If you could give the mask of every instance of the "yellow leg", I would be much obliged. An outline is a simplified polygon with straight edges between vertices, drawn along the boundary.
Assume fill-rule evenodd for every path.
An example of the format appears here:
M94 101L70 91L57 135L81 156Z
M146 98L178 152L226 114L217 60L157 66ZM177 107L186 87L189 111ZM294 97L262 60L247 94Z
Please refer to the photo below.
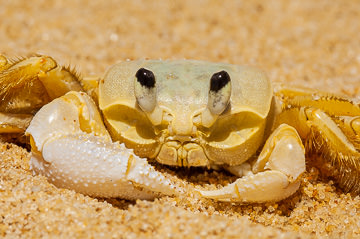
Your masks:
M276 124L286 123L295 127L305 142L306 153L316 153L322 155L324 159L332 164L334 171L334 176L341 187L347 192L360 193L360 106L351 100L323 93L298 89L283 89L275 92L282 105L283 111L276 119Z
M3 133L23 133L29 125L31 120L33 116L30 114L5 114L0 112L0 134Z
M10 68L10 63L8 61L6 57L0 54L0 72L8 68L9 66Z
M338 124L334 121L325 113L320 110L307 109L306 111L309 118L307 122L311 130L309 136L306 140L306 147L309 152L320 153L323 157L331 163L334 169L334 174L340 186L347 192L360 193L360 162L359 131L353 131L351 136L350 133L345 134L346 131L341 129ZM354 118L354 121L360 121L360 117ZM347 127L352 127L348 123Z
M71 90L80 91L81 87L76 75L66 68L59 66L51 57L45 56L36 56L14 60L9 60L4 56L0 54L0 133L23 133L32 117L43 105Z
M276 97L281 103L283 109L291 109L304 107L320 109L326 113L331 116L360 116L360 105L350 99L329 93L321 92L315 90L303 88L286 88L282 86L276 86L274 91Z

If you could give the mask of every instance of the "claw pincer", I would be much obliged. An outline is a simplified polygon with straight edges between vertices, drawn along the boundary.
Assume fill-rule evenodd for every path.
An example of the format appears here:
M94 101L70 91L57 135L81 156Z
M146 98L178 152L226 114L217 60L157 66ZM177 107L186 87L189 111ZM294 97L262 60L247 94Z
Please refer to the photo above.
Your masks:
M77 92L71 92L44 106L35 116L26 132L30 136L32 147L31 168L37 173L47 176L56 186L72 189L85 194L102 197L118 197L130 199L140 198L145 199L151 199L159 194L174 195L178 193L176 186L171 180L156 170L145 159L134 155L133 150L125 148L125 144L113 143L102 122L96 107L88 95Z

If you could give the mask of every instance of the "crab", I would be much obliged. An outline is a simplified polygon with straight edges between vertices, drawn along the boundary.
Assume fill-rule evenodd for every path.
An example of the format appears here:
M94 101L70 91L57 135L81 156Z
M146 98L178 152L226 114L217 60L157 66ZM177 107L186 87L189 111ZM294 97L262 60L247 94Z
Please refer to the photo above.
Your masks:
M185 187L169 175L155 169L151 162L156 162L173 167L205 167L217 170L226 170L236 175L238 179L227 185L213 189L195 188L199 196L221 201L242 202L261 202L282 200L296 192L300 185L302 175L305 171L305 153L319 153L332 165L338 184L346 191L360 193L360 108L358 103L346 98L299 87L286 87L280 84L273 86L263 71L250 67L191 60L147 60L125 61L111 66L103 77L81 77L68 68L60 66L52 57L39 55L12 60L0 55L0 131L1 135L14 134L25 134L31 147L30 168L37 174L44 175L56 186L98 197L119 197L127 199L150 199L163 195L176 195L184 193Z

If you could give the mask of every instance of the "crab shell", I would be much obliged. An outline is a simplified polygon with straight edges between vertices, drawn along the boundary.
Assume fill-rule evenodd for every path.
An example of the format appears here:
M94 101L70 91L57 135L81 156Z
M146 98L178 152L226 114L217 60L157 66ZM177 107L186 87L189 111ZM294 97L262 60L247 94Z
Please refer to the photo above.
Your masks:
M218 63L212 63L192 60L181 61L140 60L123 62L111 67L99 84L99 107L103 113L104 120L113 139L124 143L128 148L132 148L138 156L154 159L163 164L185 166L239 165L252 156L263 142L263 136L272 101L272 88L270 82L264 73L254 68ZM215 114L210 111L208 104L211 74L224 70L229 74L231 81L231 97L226 109L220 114ZM156 81L156 104L150 112L142 110L135 95L136 73L141 67L153 71Z

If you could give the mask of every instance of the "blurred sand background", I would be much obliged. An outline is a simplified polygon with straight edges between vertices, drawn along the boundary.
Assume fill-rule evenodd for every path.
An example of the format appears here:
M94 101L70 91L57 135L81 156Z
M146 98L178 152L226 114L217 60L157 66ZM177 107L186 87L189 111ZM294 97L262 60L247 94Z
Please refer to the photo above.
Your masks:
M212 1L204 0L182 1L87 1L83 0L55 1L44 0L22 1L10 1L0 0L0 52L10 57L24 56L35 53L53 56L59 63L73 66L83 75L102 75L109 65L128 59L150 58L175 59L194 59L256 66L264 69L272 80L302 85L341 94L360 99L360 1L351 0L317 1ZM10 238L22 237L27 238L51 237L72 238L273 238L304 238L311 237L352 238L360 237L360 197L342 193L330 179L321 175L308 158L308 173L303 177L300 191L290 198L278 203L239 205L228 203L219 203L204 199L163 197L154 201L128 201L113 199L106 200L88 197L69 190L59 189L47 182L45 177L32 176L28 166L29 152L13 144L0 144L0 236ZM180 172L180 177L193 182L200 180L212 183L223 177L221 173L204 172L199 176Z

